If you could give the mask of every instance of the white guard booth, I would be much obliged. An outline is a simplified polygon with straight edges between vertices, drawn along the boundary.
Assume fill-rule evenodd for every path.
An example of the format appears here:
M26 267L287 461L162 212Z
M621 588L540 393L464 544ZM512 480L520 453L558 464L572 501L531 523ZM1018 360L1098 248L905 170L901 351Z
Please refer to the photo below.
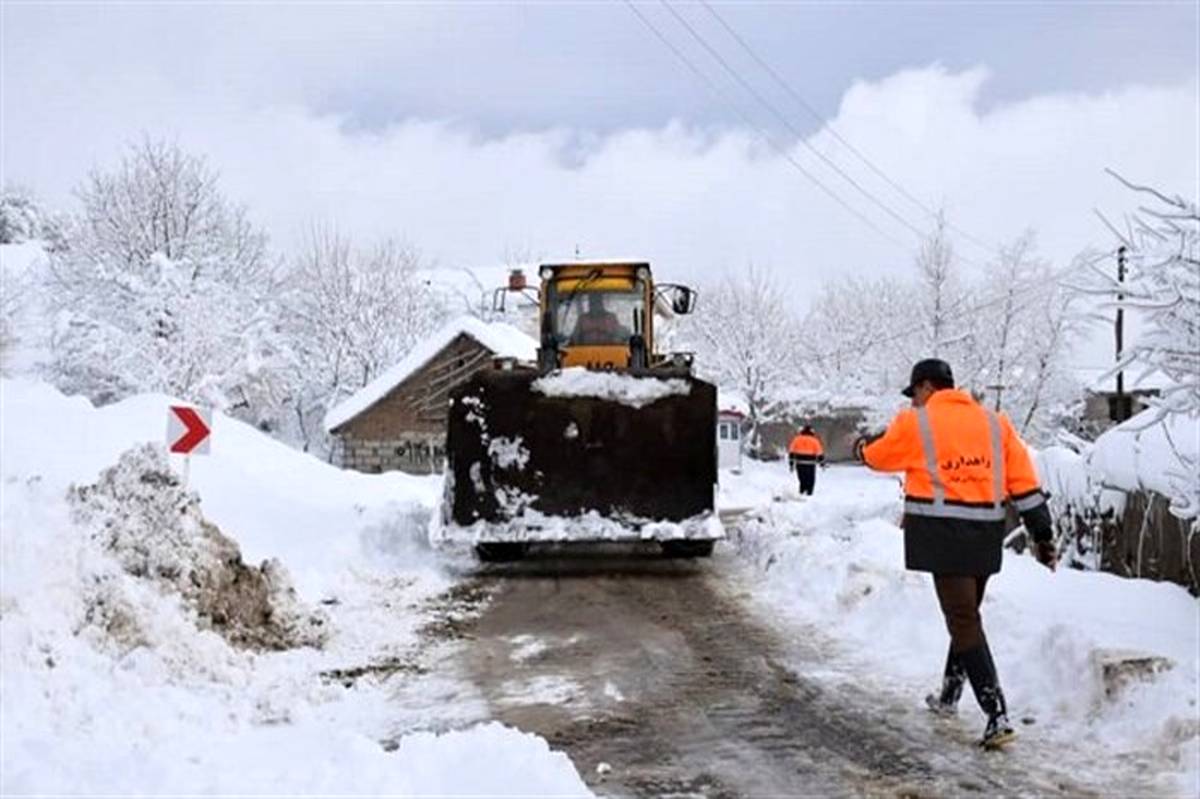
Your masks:
M718 411L717 432L718 458L718 469L740 471L742 463L742 427L745 417L739 410L727 409Z

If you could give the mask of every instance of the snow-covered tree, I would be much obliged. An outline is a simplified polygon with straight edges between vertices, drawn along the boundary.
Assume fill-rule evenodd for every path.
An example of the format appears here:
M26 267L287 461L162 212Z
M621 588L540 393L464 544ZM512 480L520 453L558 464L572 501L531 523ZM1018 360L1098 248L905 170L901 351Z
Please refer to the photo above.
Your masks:
M767 272L751 267L745 274L737 277L727 274L718 284L704 290L696 313L680 331L680 336L696 352L698 373L722 387L736 391L746 400L751 429L750 447L758 449L758 426L771 418L780 390L802 379L798 371L799 321L788 306L784 293Z
M911 309L916 305L917 286L912 282L893 277L868 278L852 276L836 278L824 284L804 321L801 352L810 370L820 375L820 382L833 392L848 394L890 394L907 374L908 368L918 355L917 333L905 333L905 327L912 327Z
M1045 288L1030 306L1023 330L1029 343L1024 352L1024 361L1009 397L1013 404L1006 408L1024 438L1034 443L1047 443L1053 440L1066 422L1069 409L1080 394L1080 387L1072 372L1071 356L1073 345L1086 330L1085 317L1079 307L1079 295L1063 285L1047 281Z
M947 234L947 225L944 214L939 213L934 230L923 240L915 260L915 264L920 288L920 317L926 328L923 337L927 357L939 357L949 360L963 340L965 326L960 311L967 298L960 277L954 248Z
M251 226L243 209L229 203L218 190L215 173L199 158L168 144L147 140L132 147L116 170L93 172L77 191L83 210L72 220L68 248L52 255L44 292L52 317L50 377L65 390L108 403L135 392L160 391L234 412L269 427L280 400L282 341L278 329L274 275L266 253L266 236Z
M1048 264L1037 257L1033 233L1027 233L999 250L998 257L978 276L959 275L943 226L939 226L928 238L914 262L914 272L907 278L840 277L824 285L804 323L803 354L808 365L819 372L819 383L833 396L845 396L866 407L894 408L894 393L903 383L913 362L936 354L951 363L960 386L1005 411L1035 441L1052 437L1052 422L1059 417L1075 391L1068 363L1069 347L1080 326L1073 300L1053 277Z
M137 271L147 265L152 255L159 254L177 263L189 262L196 272L235 285L250 285L270 275L274 267L267 254L267 234L253 226L244 207L233 204L219 192L217 173L199 156L187 153L174 144L147 138L132 146L114 171L93 171L76 192L83 207L72 230L71 245L79 260Z
M1111 173L1145 203L1129 216L1125 233L1110 225L1124 248L1130 272L1124 285L1099 272L1112 299L1141 316L1143 333L1127 347L1118 366L1166 376L1170 384L1154 403L1156 424L1173 417L1189 419L1193 430L1200 424L1200 207L1193 201L1130 182ZM1171 498L1173 512L1191 519L1200 515L1200 463L1172 443L1176 490Z
M416 248L389 239L361 249L330 226L313 226L293 264L287 280L287 328L293 356L291 371L292 398L289 403L297 436L307 448L321 449L324 436L321 423L326 411L344 397L358 390L400 359L446 320L447 311L442 296L421 281L422 259Z

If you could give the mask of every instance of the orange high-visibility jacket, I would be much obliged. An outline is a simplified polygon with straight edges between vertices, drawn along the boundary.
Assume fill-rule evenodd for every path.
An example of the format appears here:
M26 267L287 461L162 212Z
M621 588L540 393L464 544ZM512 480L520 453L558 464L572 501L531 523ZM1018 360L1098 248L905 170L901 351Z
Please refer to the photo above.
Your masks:
M905 471L905 515L987 522L1003 521L1006 514L1004 503L1009 500L1022 515L1045 503L1033 463L1027 450L1007 417L980 406L964 391L947 389L935 392L922 408L907 409L898 414L882 437L863 448L863 458L867 465L880 471Z
M789 445L789 460L794 463L816 463L824 459L823 447L819 439L813 434L798 433L791 441Z

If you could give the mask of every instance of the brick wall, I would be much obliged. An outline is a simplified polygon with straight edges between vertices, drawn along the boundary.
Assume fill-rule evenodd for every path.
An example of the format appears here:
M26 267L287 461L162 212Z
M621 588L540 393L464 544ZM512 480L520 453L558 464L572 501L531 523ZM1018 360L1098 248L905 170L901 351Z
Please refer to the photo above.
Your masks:
M427 364L390 392L376 404L345 424L335 432L334 462L342 467L372 473L398 470L416 474L441 472L445 458L445 430L450 391L480 369L490 367L493 353L474 339L464 334L455 339Z

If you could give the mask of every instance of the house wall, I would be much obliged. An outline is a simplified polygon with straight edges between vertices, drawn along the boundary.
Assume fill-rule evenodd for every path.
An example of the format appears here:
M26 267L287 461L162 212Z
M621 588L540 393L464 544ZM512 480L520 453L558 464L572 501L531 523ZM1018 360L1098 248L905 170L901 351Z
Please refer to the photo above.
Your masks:
M1114 424L1110 414L1110 401L1116 396L1114 392L1089 392L1085 398L1083 417L1085 421L1101 423L1106 425ZM1147 397L1156 396L1159 392L1155 390L1144 391L1135 390L1127 392L1131 402L1131 416L1136 414L1149 407L1146 401Z
M760 425L761 446L758 454L762 459L771 460L785 457L791 439L805 423L810 424L823 445L827 462L854 461L854 443L862 434L860 427L866 418L857 411L847 411L842 413L799 417L782 422L771 422Z
M439 473L445 464L445 433L450 391L481 369L490 367L494 354L472 337L464 334L457 337L432 360L395 388L379 402L335 431L334 462L343 467L371 473L397 470L415 474Z

